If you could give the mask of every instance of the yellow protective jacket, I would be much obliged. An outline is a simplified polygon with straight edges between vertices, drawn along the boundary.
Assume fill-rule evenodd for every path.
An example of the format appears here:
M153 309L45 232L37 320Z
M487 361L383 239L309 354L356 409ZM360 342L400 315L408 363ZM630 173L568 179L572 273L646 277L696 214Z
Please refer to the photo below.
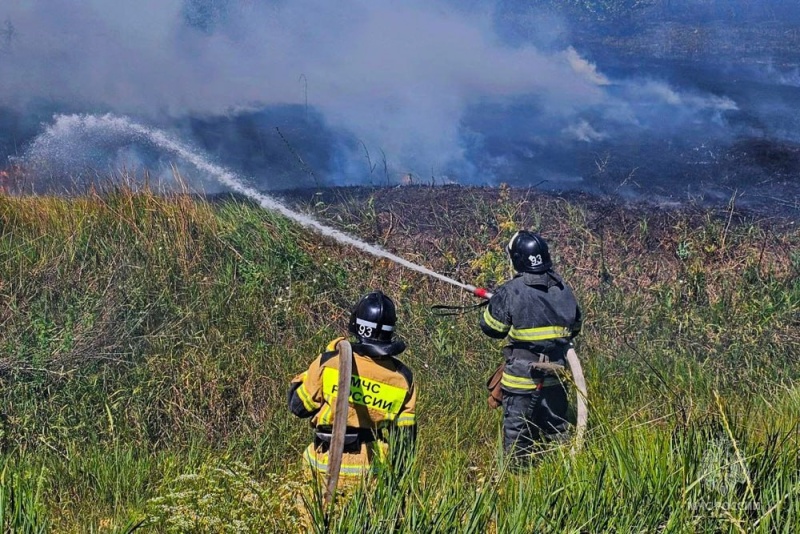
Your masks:
M389 431L402 430L413 438L416 428L415 409L417 393L411 370L394 356L406 348L402 342L382 346L354 343L347 427L349 437L345 447L340 476L358 476L369 470L375 457L384 457L388 451L387 438ZM298 417L310 417L312 425L317 432L315 440L304 452L304 461L317 472L327 472L328 458L328 443L319 437L331 431L338 385L339 356L336 344L346 338L337 338L330 342L325 351L314 360L306 371L292 379L288 400L290 411Z

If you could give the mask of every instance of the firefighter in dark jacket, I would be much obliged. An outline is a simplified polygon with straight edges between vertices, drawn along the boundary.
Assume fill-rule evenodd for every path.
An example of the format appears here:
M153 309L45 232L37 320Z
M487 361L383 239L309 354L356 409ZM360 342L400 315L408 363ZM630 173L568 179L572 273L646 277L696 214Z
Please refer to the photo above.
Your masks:
M541 236L529 231L519 231L512 237L506 248L516 275L497 289L489 301L479 323L484 333L494 338L508 338L509 344L503 348L505 363L501 380L503 415L504 448L514 466L522 466L530 461L537 442L565 438L569 425L566 419L568 403L566 390L555 370L565 368L567 351L581 327L581 311L572 290L553 269L547 244Z
M389 454L389 443L403 445L405 454L413 447L416 436L416 422L415 418L416 390L411 370L395 357L406 349L404 341L395 337L396 311L393 301L380 291L374 291L362 297L351 312L348 329L356 341L352 343L353 361L345 446L339 478L340 485L346 486L357 478L368 473L376 459L386 459ZM315 431L315 438L305 451L304 460L316 474L325 474L328 470L328 455L338 383L339 355L337 345L343 338L336 338L328 344L325 351L313 361L307 371L292 379L288 397L290 411L300 418L311 418L311 424Z

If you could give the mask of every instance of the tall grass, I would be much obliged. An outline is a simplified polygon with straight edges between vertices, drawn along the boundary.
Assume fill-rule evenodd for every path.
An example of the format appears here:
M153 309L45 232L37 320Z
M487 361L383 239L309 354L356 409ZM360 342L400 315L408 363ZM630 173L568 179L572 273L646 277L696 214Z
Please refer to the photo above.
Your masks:
M544 451L530 474L507 474L498 450L499 413L486 410L483 382L499 360L499 345L478 333L475 313L440 319L428 307L436 302L469 303L469 298L456 289L316 236L243 201L229 200L212 204L186 195L119 188L75 198L0 196L0 462L0 524L41 532L223 530L227 524L255 531L293 529L315 515L298 459L309 438L306 423L291 418L284 408L286 380L305 367L329 339L344 332L350 305L365 291L380 286L399 304L400 332L410 344L402 359L414 369L420 388L420 447L409 473L384 472L343 500L322 525L334 532L790 531L797 523L799 397L796 389L800 290L800 233L791 226L728 212L642 210L593 201L534 196L520 191L416 188L316 195L295 204L325 221L458 279L494 285L508 275L501 247L518 226L538 228L549 238L557 266L576 289L588 319L578 345L589 383L591 424L586 447L574 457L562 449Z
M0 473L0 528L3 532L36 533L47 532L49 526L47 516L41 498L42 487L44 480L42 471L36 476L18 471L9 465L10 461L5 460Z

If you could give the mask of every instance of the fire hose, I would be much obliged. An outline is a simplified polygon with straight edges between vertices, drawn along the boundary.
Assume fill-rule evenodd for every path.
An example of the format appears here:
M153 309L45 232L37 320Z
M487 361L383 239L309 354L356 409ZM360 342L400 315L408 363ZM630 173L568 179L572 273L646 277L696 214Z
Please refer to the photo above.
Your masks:
M329 457L328 478L323 498L326 505L332 505L335 495L343 456L349 405L349 394L340 394L335 396L332 435L329 451ZM338 386L337 392L349 392L352 373L352 347L348 341L342 340L336 345L339 352Z
M575 439L572 451L574 453L582 447L588 418L588 404L587 406L588 394L585 379L580 361L573 347L571 345L566 354L566 360L572 376L572 380L576 389L576 418ZM467 284L459 284L462 288L478 297L488 301L493 295L489 290Z

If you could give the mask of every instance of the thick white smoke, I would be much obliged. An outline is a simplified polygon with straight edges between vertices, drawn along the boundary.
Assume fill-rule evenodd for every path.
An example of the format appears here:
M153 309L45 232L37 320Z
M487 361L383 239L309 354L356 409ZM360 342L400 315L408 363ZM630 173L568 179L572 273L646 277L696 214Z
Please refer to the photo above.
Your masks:
M350 133L375 155L381 149L393 166L425 173L464 162L463 121L466 111L482 103L526 98L535 100L551 130L567 139L597 140L609 137L608 125L594 124L581 115L587 110L602 109L619 124L643 123L642 111L658 106L679 106L687 114L717 103L727 108L733 104L685 97L665 85L662 92L639 82L611 80L573 48L543 52L529 44L511 46L498 36L491 2L474 9L458 8L443 0L343 0L335 3L322 0L265 1L239 0L6 0L0 7L0 21L6 21L6 36L0 52L0 106L22 106L42 99L67 104L71 110L90 111L102 110L144 116L157 121L187 114L223 114L235 109L283 104L309 105L318 111L328 123ZM544 127L536 121L528 126L532 134Z

